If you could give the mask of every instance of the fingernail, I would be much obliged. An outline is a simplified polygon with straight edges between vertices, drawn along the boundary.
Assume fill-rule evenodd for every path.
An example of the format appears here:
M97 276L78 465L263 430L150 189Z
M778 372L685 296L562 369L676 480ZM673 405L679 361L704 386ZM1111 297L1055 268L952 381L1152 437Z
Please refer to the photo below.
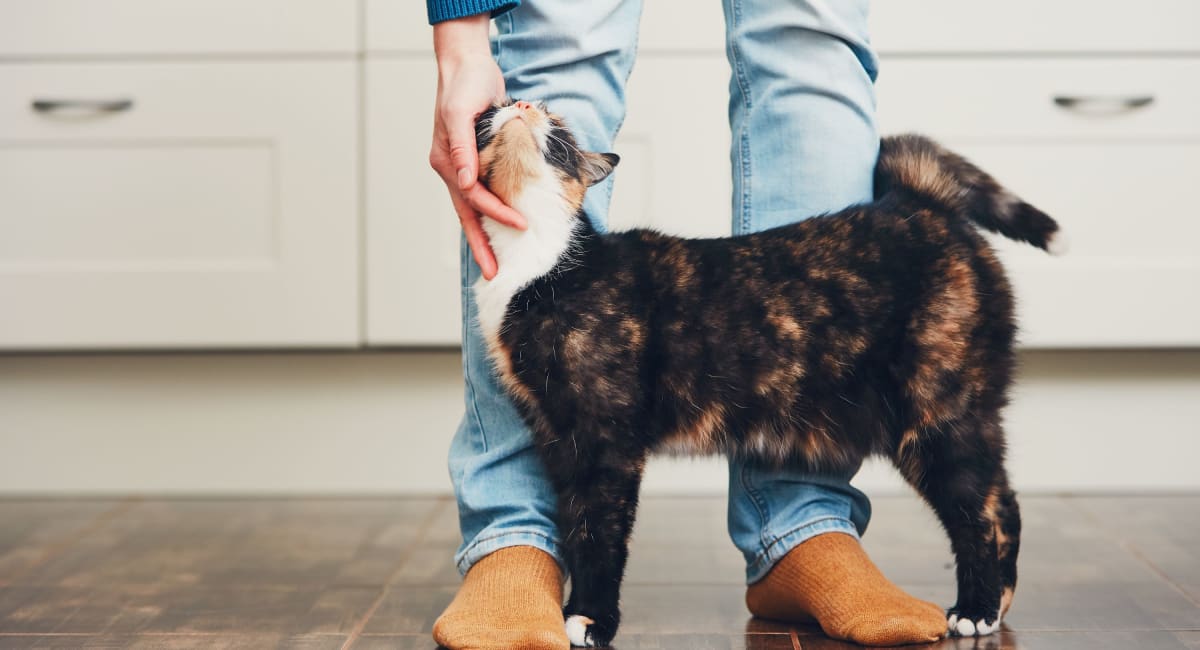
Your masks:
M465 189L470 186L471 178L469 169L465 168L458 169L457 176L460 189Z

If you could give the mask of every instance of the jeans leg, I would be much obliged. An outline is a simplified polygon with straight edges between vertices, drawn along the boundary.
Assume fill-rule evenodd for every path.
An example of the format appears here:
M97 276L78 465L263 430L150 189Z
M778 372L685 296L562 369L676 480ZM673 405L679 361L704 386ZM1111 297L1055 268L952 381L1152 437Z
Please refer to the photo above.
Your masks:
M460 527L464 541L455 557L459 570L464 573L479 559L500 548L517 545L534 546L551 554L562 564L555 521L556 497L532 444L531 434L494 376L478 326L471 288L481 275L463 240L461 247L465 413L450 448L449 468L458 504ZM546 101L552 111L564 117L578 137L581 147L608 152L624 117L624 87L634 59L641 0L606 0L583 3L566 0L540 0L528 3L497 18L498 35L493 42L493 52L505 77L508 92L513 98ZM605 225L612 178L589 191L583 208L599 229Z
M738 234L770 228L871 200L873 169L878 150L873 82L877 64L866 35L867 0L724 0L727 30L727 54L732 68L729 114L732 133L733 193L733 233ZM858 536L866 529L871 506L865 495L848 483L858 468L843 475L815 475L796 471L774 470L752 463L730 462L728 522L731 538L747 559L747 582L759 581L786 552L816 534L836 531Z

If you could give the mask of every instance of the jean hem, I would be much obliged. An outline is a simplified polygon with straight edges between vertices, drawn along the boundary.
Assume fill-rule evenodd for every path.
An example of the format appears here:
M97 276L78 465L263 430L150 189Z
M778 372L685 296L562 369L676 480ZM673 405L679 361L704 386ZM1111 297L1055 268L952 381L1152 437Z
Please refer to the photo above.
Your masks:
M764 578L779 560L798 545L820 534L835 532L849 535L860 540L858 530L850 519L834 516L825 516L802 524L779 536L764 547L747 567L747 584L752 584Z
M512 530L476 539L458 554L456 565L461 575L465 575L474 564L484 557L500 549L515 546L530 546L545 552L555 560L563 576L567 576L567 570L561 556L559 543L555 538L537 530Z

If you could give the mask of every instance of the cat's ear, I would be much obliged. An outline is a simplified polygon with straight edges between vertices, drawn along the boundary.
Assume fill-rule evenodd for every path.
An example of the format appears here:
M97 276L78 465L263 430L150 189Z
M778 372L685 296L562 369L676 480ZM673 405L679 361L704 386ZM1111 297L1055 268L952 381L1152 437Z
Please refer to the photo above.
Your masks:
M583 178L589 186L598 183L610 175L620 159L616 153L602 153L584 152L581 170Z

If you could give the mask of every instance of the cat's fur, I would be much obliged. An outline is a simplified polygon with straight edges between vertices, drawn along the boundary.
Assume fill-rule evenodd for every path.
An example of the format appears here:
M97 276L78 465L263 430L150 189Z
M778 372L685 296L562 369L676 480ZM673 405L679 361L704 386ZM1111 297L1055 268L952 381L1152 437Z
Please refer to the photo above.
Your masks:
M564 611L573 644L608 645L619 626L618 597L644 464L650 453L722 454L811 471L846 471L870 454L886 455L933 508L949 535L957 566L958 600L947 614L951 634L990 634L1009 606L1015 584L1021 518L1004 469L1005 443L1000 418L1014 367L1013 295L995 254L975 228L982 227L1045 249L1054 247L1059 228L1051 218L1007 192L981 170L922 136L884 138L875 178L876 201L771 230L732 238L684 239L643 229L600 235L580 212L585 189L611 172L617 156L580 151L562 121L539 106L511 102L483 113L476 126L483 181L530 222L523 233L485 219L499 263L499 275L474 287L481 325L498 375L524 415L559 499L559 529L573 587Z

